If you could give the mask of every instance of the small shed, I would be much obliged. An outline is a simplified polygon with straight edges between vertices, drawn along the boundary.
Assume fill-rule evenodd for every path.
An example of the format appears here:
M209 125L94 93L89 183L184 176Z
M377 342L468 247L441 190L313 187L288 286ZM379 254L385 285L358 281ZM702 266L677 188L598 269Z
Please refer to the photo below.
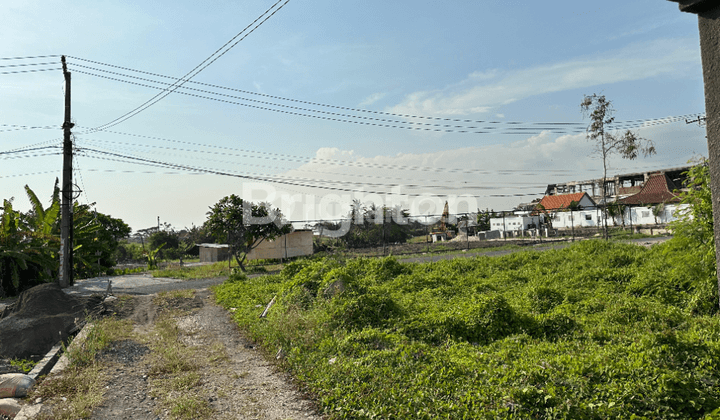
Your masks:
M296 230L288 234L283 235L272 240L264 240L255 248L247 254L247 260L266 259L283 259L301 256L313 255L313 234L312 230Z
M212 262L225 261L229 259L230 255L229 249L229 245L225 244L218 244L205 243L201 244L198 244L199 252L200 262Z

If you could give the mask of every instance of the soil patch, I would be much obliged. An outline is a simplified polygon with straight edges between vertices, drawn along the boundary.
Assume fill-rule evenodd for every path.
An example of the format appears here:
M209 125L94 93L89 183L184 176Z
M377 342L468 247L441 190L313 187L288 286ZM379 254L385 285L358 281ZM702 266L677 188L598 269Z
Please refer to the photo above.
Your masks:
M29 359L35 356L42 356L61 340L65 341L73 333L77 331L88 316L99 315L105 310L102 304L102 296L79 297L66 294L55 282L36 286L21 293L14 303L4 308L0 317L0 356L7 358Z
M136 336L132 339L115 342L99 356L103 371L108 378L102 403L94 411L90 419L97 420L123 419L160 420L180 418L243 419L322 419L313 401L296 388L290 376L278 370L272 357L267 357L255 343L245 338L228 313L214 302L214 297L208 289L200 289L184 298L181 293L162 296L152 295L133 296L125 295L106 302L107 314L133 321ZM200 368L179 376L153 374L153 364L158 356L153 343L158 332L157 326L168 321L168 317L177 327L177 340L187 347L187 354L194 354L192 363ZM186 398L195 404L200 403L208 408L208 415L188 417L173 411L167 400ZM193 376L197 377L196 384L179 394L174 391L164 395L157 389ZM44 406L42 411L48 416L52 407ZM62 411L62 405L53 407Z

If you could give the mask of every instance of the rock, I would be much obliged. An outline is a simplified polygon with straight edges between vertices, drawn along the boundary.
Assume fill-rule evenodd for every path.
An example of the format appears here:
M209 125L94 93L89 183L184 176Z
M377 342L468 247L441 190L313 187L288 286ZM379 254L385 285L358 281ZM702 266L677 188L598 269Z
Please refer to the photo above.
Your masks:
M333 298L339 294L343 293L346 289L346 284L344 280L338 279L329 284L323 292L323 296L327 299Z
M99 296L86 298L67 295L55 282L36 286L21 293L16 302L6 309L0 319L0 356L8 358L29 359L32 355L45 354L57 343L61 340L66 340L71 332L77 329L77 323L84 321L86 314L94 312L103 299Z
M22 407L21 406L16 399L12 398L2 398L0 401L0 415L9 417L10 418L15 418L20 411Z

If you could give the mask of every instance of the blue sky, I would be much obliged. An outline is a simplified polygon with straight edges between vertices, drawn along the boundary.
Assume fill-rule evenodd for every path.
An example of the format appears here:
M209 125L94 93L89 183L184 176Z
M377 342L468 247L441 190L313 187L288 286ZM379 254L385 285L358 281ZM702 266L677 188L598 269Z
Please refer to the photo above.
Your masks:
M119 117L154 96L158 90L88 75L81 71L152 85L158 84L106 73L101 70L157 80L168 80L103 65L108 64L174 77L185 75L274 4L273 0L240 2L24 1L6 6L0 27L0 58L63 54L70 56L77 155L75 181L83 191L79 202L96 202L98 211L123 219L135 229L153 226L159 219L180 228L203 224L208 207L232 192L256 201L270 198L292 221L331 218L346 213L351 199L408 207L413 214L438 213L447 194L452 211L479 208L507 209L540 196L548 183L600 177L601 165L578 124L566 133L540 130L560 123L587 124L579 108L584 94L604 94L615 104L617 121L633 121L637 134L655 141L659 154L649 159L611 161L611 173L680 166L694 156L707 154L703 128L683 122L663 123L665 118L705 112L696 15L682 14L675 3L657 0L592 2L471 1L292 1L192 80L244 91L230 91L189 83L184 86L241 97L236 98L195 91L184 92L251 105L239 105L174 93L129 120L101 132L85 132ZM60 70L0 75L0 125L0 153L37 144L60 145L60 128L13 130L12 125L60 127L63 116L63 78ZM23 188L27 183L41 198L50 196L55 177L61 175L62 159L57 148L0 155L0 198L15 197L15 208L29 208ZM277 183L130 163L117 155L201 168L217 173L284 180ZM59 67L59 57L1 61L7 71ZM407 128L437 128L429 117L455 119L437 132ZM360 124L296 115L286 112L367 123ZM533 128L518 135L512 127ZM377 127L378 123L404 128Z

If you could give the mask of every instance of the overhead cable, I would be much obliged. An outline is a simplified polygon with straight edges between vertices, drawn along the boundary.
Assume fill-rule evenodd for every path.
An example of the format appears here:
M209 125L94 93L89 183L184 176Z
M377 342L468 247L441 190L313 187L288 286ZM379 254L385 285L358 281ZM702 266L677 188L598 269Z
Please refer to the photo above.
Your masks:
M562 127L569 128L574 127L583 133L588 124L583 122L529 122L507 121L490 121L415 115L394 113L333 105L271 95L195 81L188 81L189 83L251 95L315 106L338 109L348 111L381 115L403 118L423 119L449 122L500 125L529 125L533 127L513 127L515 131L532 130L537 130L543 127L550 129ZM634 127L647 123L658 123L673 122L700 114L689 114L684 116L655 119L642 119L613 122L613 127L620 129L624 127ZM96 64L168 79L177 79L174 77L130 68L71 56L70 58ZM250 99L203 90L184 87L184 88L210 94L228 97L275 106L322 113L321 111L295 107ZM167 85L168 83L110 71L93 67L70 63L74 66L154 83ZM461 128L476 129L477 127L456 126L455 128ZM323 112L330 115L347 116L349 115ZM105 77L109 79L128 83L132 82ZM85 72L98 78L103 76ZM453 127L439 124L434 125L440 127ZM148 87L154 87L138 83L137 85ZM490 130L494 127L484 127L484 129ZM362 118L357 116L351 116L355 118ZM385 121L371 118L372 120Z
M167 163L151 159L147 159L125 156L121 154L93 149L85 148L80 151L85 152L89 151L130 160L135 160L142 164L149 164L184 170L191 172L204 172L210 174L233 177L251 180L271 183L291 185L301 187L350 192L373 193L391 195L414 196L436 196L443 197L448 194L408 193L401 193L390 191L381 192L373 191L367 191L362 189L335 187L324 185L314 185L284 180L274 179L268 177L248 176L210 169ZM530 196L536 196L539 194L532 194L520 193L518 194L498 194L482 195L478 197L507 197Z
M257 29L278 11L286 5L290 0L285 0L284 3L278 6L283 0L279 0L239 33L186 74L177 80L169 87L134 109L107 123L94 128L92 131L100 131L118 124L140 113L161 100L176 90L209 66ZM258 23L257 23L260 19L264 19ZM228 46L231 42L233 44Z
M0 60L20 60L28 59L49 58L53 58L60 57L60 55L37 55L39 56L34 56L14 57L0 57Z

